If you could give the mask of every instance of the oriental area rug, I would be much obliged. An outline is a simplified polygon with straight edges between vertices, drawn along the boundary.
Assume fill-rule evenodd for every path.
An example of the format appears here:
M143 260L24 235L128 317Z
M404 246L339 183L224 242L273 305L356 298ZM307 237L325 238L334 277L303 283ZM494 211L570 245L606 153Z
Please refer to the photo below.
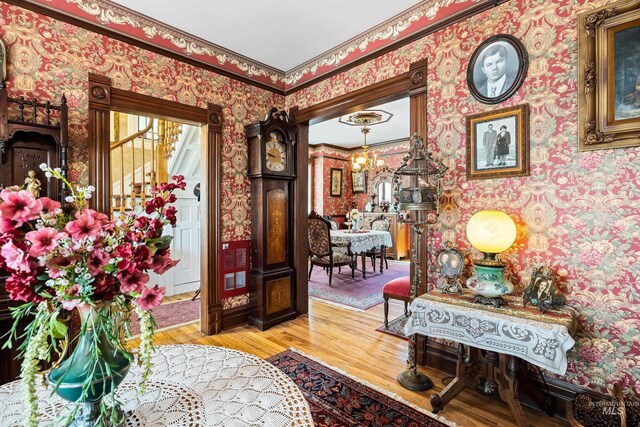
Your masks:
M404 401L400 398L366 384L362 381L327 365L294 349L290 349L266 359L280 369L296 383L309 403L314 421L316 427L346 427L363 426L380 427L384 426L403 427L438 427L455 425L440 417L429 413L426 409L418 408Z
M388 282L396 278L409 275L410 262L388 260L389 269L385 268L382 275L379 271L379 263L377 259L376 263L377 269L375 274L372 270L370 259L367 259L367 278L363 279L361 269L355 271L355 278L351 279L351 268L343 266L340 274L338 268L334 268L332 286L329 286L329 276L322 267L314 266L311 278L308 283L309 297L333 304L357 310L365 310L383 302L382 288Z

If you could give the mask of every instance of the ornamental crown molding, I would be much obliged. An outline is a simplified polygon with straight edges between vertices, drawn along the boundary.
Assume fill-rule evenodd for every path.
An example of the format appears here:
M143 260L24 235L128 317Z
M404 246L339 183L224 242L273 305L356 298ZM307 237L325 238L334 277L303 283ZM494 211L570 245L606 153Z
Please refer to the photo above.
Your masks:
M54 17L74 23L79 20L90 25L95 32L111 32L143 43L147 46L187 58L192 63L197 63L249 82L282 93L294 90L304 84L314 83L320 79L358 61L367 60L369 56L384 49L397 48L396 44L419 34L427 33L430 28L439 29L471 14L477 13L505 0L425 0L404 12L288 71L280 70L168 25L108 0L6 0L11 3L44 13L54 12Z

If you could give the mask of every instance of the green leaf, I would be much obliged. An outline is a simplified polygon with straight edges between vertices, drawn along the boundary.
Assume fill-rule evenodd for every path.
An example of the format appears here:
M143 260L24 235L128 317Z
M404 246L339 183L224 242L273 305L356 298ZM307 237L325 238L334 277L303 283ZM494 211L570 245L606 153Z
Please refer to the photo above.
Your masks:
M155 244L155 246L159 249L157 250L162 250L168 248L173 238L173 236L165 235L167 236L162 236L161 238L152 240L150 243Z
M67 333L67 327L62 321L58 320L58 312L55 312L50 319L50 331L52 338L57 339L61 339L65 337Z

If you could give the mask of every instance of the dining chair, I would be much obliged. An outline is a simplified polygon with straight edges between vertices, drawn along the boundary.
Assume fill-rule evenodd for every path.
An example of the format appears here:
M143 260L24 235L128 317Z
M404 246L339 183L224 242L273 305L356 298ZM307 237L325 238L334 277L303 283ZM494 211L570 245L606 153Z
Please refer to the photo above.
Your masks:
M348 251L345 253L334 251L338 246L331 243L331 234L330 236L331 225L329 221L318 214L313 210L309 216L308 237L309 245L310 263L309 278L310 280L314 264L328 269L329 273L329 284L331 287L333 267L348 266L352 269L352 279L355 275L355 258L350 249L350 244L344 246Z
M384 272L383 271L383 261L386 268L388 269L388 262L386 256L386 247L383 245L379 245L366 252L366 256L371 258L372 268L373 266L373 272L375 272L375 265L376 257L380 257L380 273ZM370 226L371 230L380 231L389 231L391 223L384 215L380 215L370 222Z

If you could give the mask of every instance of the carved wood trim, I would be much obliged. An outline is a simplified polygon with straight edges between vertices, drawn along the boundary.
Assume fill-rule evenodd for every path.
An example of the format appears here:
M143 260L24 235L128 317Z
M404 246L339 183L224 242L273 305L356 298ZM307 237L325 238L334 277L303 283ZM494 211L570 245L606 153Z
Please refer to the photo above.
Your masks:
M298 138L299 143L296 154L296 179L294 192L296 199L296 215L294 245L297 252L294 261L297 277L296 285L297 311L299 315L308 312L308 281L307 277L308 247L307 235L308 223L307 213L308 203L307 181L308 177L307 167L308 163L308 125L375 106L387 102L410 96L410 128L411 132L418 130L422 132L421 136L427 141L426 107L427 85L427 59L410 64L408 72L386 80L315 105L299 110L297 114ZM425 265L420 267L426 272L426 256L424 261ZM427 238L422 239L426 249ZM426 273L422 282L426 284Z
M222 107L211 104L205 109L156 98L111 87L111 80L107 77L89 73L88 95L89 99L89 183L95 186L96 190L91 201L93 208L109 215L111 206L110 199L110 111L116 111L134 114L147 114L155 117L203 126L201 137L201 149L203 165L203 199L201 221L202 236L201 249L201 299L202 303L201 318L201 331L207 334L215 334L222 330L223 317L219 292L219 281L220 213L221 151L223 120Z

